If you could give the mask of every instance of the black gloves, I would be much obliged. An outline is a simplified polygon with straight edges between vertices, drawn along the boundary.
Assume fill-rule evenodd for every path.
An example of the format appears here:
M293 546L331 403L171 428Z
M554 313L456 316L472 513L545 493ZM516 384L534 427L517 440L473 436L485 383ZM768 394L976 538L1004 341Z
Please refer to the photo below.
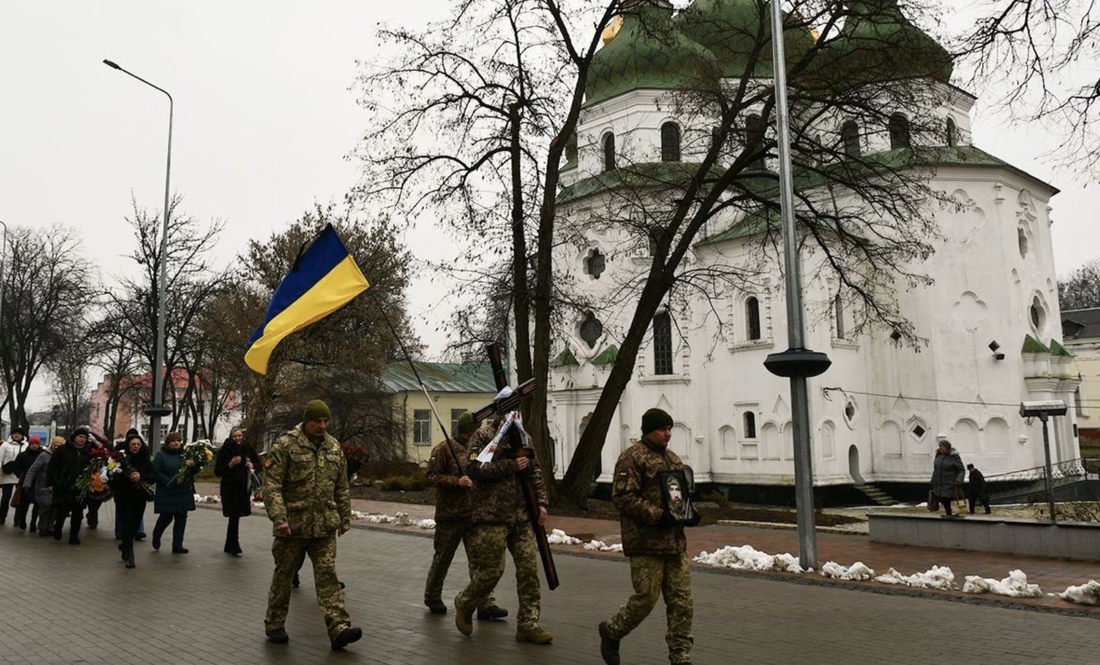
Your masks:
M678 523L676 519L666 510L662 514L660 519L657 525L659 527L666 528L674 526Z
M693 527L699 525L701 519L701 515L698 511L693 508L691 517L683 524L688 527Z

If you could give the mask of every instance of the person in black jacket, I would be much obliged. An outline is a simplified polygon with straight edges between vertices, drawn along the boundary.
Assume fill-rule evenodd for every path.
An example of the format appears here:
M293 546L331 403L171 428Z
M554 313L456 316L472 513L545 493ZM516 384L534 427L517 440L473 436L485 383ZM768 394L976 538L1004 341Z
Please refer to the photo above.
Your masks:
M150 454L147 445L136 428L131 428L126 433L122 440L115 444L114 449L116 452L120 451L125 453L132 438L137 437L142 443L146 450L146 454ZM115 506L115 540L122 540L122 521L119 512L119 505L116 501ZM135 541L142 541L146 538L146 534L143 516L144 512L142 512L142 516L139 520L134 538Z
M239 518L251 515L250 473L261 465L258 456L251 446L243 441L242 429L234 428L219 450L215 463L215 475L220 478L220 491L223 514L228 520L224 552L238 557L243 552L239 542Z
M21 530L26 531L28 510L32 505L30 528L32 533L36 530L39 511L38 506L34 499L34 493L23 491L20 496L20 505L15 509L14 525ZM39 436L33 434L29 437L27 448L20 453L15 460L15 472L19 479L18 485L22 485L25 475L41 452L41 440Z
M974 514L976 504L981 504L985 509L985 514L991 514L991 510L988 497L988 493L984 476L973 464L967 464L967 468L969 472L968 490L969 508L970 514Z
M83 499L77 482L87 466L90 448L87 444L89 432L86 428L78 427L72 433L68 441L53 454L47 467L47 486L53 488L53 505L55 510L54 539L61 541L65 520L71 518L69 541L71 545L80 545L79 533L83 516Z
M122 459L118 460L121 466L121 471L111 475L109 482L112 489L122 536L122 542L119 546L127 568L135 568L134 547L134 540L147 503L152 497L152 485L157 481L157 473L151 461L148 448L137 434L127 439L125 451L121 451Z

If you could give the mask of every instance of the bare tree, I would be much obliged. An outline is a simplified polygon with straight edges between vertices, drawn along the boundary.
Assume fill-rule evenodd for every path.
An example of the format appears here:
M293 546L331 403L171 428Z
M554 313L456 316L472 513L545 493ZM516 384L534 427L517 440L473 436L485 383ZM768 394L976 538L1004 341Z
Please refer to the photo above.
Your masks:
M1064 280L1059 280L1059 305L1062 312L1072 310L1094 308L1100 307L1100 258L1088 262L1074 271Z
M0 323L0 367L8 397L9 420L13 425L28 426L25 403L34 381L46 364L58 358L74 336L82 336L94 299L98 273L83 257L80 244L72 230L62 226L38 230L14 227L8 235L6 254L9 268L4 275L3 319Z
M51 379L52 393L56 404L60 407L59 416L60 420L70 432L80 425L88 424L91 410L91 403L89 399L90 387L87 375L87 360L92 354L92 337L87 330L73 329L61 351L46 364L47 372Z
M1046 127L1061 134L1063 143L1050 151L1051 157L1069 172L1094 182L1099 171L1100 159L1097 110L1100 105L1100 6L1091 0L994 0L982 6L981 15L957 41L955 49L974 69L975 82L999 97L995 100L1016 120L1023 122L1042 121Z

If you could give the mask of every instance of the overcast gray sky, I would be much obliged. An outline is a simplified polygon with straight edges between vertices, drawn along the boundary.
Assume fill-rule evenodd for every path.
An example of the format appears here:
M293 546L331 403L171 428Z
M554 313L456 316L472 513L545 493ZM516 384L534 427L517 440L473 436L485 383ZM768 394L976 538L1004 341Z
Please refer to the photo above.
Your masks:
M105 57L169 91L175 100L171 188L184 196L184 210L202 220L221 218L227 223L217 255L228 262L251 238L267 237L317 202L339 201L356 179L357 165L344 159L371 121L348 90L357 75L355 61L381 57L373 32L378 21L420 25L445 16L447 0L320 0L313 2L282 0L102 0L3 0L0 11L0 219L11 225L49 226L58 222L80 230L87 253L108 273L116 272L133 239L123 218L131 213L131 193L144 208L159 209L163 203L168 100L160 93L102 64ZM1082 186L1038 161L1052 143L1040 127L1009 129L979 102L974 114L976 145L1063 189L1053 202L1055 260L1060 276L1097 255L1098 232ZM408 231L406 238L419 258L440 258L448 253L446 238L423 228ZM438 292L422 277L410 293L413 315L427 318L439 303ZM426 321L419 328L432 353L441 352L444 339Z

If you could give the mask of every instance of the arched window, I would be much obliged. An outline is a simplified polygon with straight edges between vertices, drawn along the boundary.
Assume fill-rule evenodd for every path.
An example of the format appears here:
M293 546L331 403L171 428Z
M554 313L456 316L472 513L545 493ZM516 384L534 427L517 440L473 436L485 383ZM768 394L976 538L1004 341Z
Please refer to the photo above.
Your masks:
M665 122L661 128L661 158L663 162L673 162L680 161L681 157L681 135L680 128L674 122Z
M599 279L600 275L606 270L606 259L599 249L592 249L584 261L584 272L594 279Z
M603 140L604 162L604 171L610 171L616 169L616 155L615 138L614 134L609 132L605 134Z
M889 130L891 149L906 148L911 148L910 139L909 122L906 116L900 113L895 113L890 116L889 121Z
M761 339L760 311L759 301L756 297L750 296L745 302L747 340L757 340Z
M836 338L840 340L846 339L846 331L844 305L842 297L838 294L834 300L835 319L836 331Z
M755 170L764 170L765 166L764 144L765 132L764 124L760 116L756 114L748 115L745 122L746 149L752 156L752 160L747 168Z
M846 121L842 127L841 132L844 154L849 157L857 158L861 156L860 138L859 125L854 121Z
M654 347L654 374L659 375L673 375L673 363L672 342L671 321L668 313L664 312L656 316L653 321Z
M594 349L597 343L603 334L603 327L602 323L590 310L579 326L579 331L581 339L588 345L590 349Z
M752 411L746 411L743 415L743 424L744 438L749 439L757 439L755 415Z
M948 117L946 120L946 145L950 147L955 147L957 144L957 138L958 136L956 123L952 117Z

